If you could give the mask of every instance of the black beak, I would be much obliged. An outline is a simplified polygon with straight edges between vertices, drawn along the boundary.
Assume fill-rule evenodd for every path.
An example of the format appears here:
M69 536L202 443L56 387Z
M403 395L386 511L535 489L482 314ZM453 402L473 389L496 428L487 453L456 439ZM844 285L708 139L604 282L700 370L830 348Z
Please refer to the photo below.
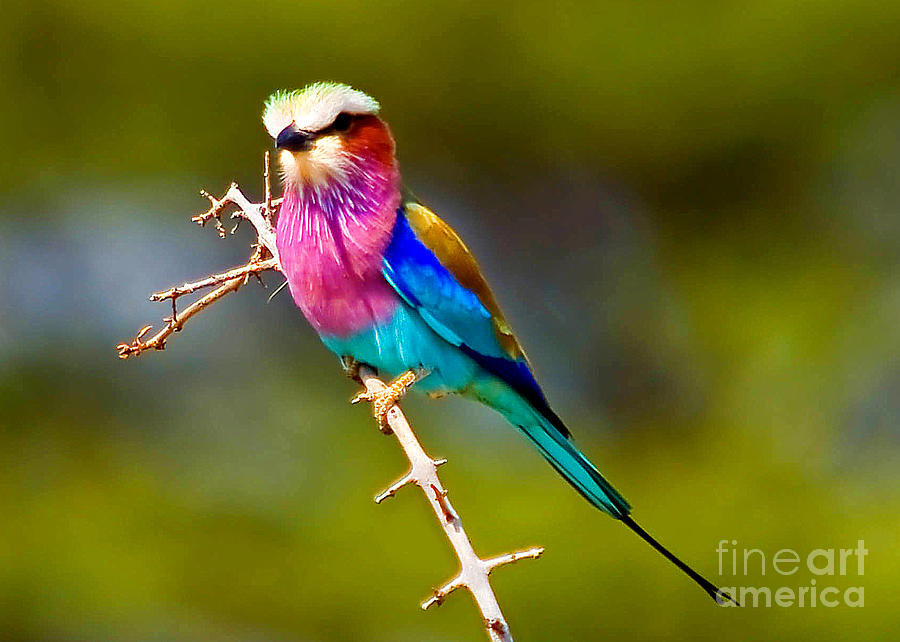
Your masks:
M305 151L310 148L310 144L314 138L314 133L295 129L292 124L281 131L278 135L275 144L275 149L283 149L295 152L298 151Z

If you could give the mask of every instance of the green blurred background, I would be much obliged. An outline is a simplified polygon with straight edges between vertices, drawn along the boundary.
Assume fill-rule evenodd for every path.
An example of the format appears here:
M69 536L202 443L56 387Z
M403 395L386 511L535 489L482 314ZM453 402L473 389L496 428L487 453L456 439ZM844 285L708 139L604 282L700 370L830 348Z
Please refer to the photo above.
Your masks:
M479 256L554 405L598 464L635 505L635 516L675 550L723 585L803 586L812 574L718 577L715 547L722 538L764 550L851 547L862 538L870 551L864 577L818 578L820 586L865 586L865 607L716 609L691 583L625 529L589 508L497 415L461 400L404 404L428 451L451 460L442 473L478 551L485 555L541 543L546 556L496 573L495 589L519 640L862 640L887 639L897 632L900 377L900 180L900 3L879 1L633 2L221 2L5 1L0 22L0 564L0 637L12 640L479 640L475 608L463 595L424 615L417 602L455 571L453 558L420 495L407 491L378 508L370 499L406 467L396 443L378 434L365 410L345 404L354 388L283 293L266 306L267 291L251 286L194 322L162 352L120 363L113 346L168 311L145 300L148 293L244 260L249 235L223 242L186 220L205 206L196 189L220 192L233 179L259 198L262 152L271 145L259 121L262 102L272 90L326 78L348 82L378 97L397 138L407 184L457 228Z

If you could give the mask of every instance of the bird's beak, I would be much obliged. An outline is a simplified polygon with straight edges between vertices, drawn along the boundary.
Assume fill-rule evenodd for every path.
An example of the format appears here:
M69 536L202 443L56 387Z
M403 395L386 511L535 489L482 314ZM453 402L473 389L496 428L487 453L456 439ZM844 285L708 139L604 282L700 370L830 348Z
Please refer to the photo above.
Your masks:
M278 134L275 144L275 149L283 149L294 152L310 150L311 143L316 135L312 132L296 129L294 125L289 125Z

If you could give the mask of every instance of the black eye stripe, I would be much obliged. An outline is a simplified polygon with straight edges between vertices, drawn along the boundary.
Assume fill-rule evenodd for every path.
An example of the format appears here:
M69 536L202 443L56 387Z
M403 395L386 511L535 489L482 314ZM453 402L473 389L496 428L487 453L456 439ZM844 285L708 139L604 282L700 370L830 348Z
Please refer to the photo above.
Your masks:
M321 133L342 132L348 130L354 121L353 115L343 112L338 114L332 124L323 130Z

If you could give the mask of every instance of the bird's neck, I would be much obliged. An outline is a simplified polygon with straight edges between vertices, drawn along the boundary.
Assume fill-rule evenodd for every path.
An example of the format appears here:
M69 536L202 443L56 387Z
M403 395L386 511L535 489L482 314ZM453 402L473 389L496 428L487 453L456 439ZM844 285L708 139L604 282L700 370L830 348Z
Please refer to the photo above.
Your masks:
M350 162L343 176L320 184L286 183L278 218L276 238L281 262L294 300L314 327L321 333L340 335L352 334L369 324L389 317L395 306L394 297L381 276L381 265L384 252L390 241L400 203L399 175L391 140L390 154L386 155L383 148L360 146L348 155Z

